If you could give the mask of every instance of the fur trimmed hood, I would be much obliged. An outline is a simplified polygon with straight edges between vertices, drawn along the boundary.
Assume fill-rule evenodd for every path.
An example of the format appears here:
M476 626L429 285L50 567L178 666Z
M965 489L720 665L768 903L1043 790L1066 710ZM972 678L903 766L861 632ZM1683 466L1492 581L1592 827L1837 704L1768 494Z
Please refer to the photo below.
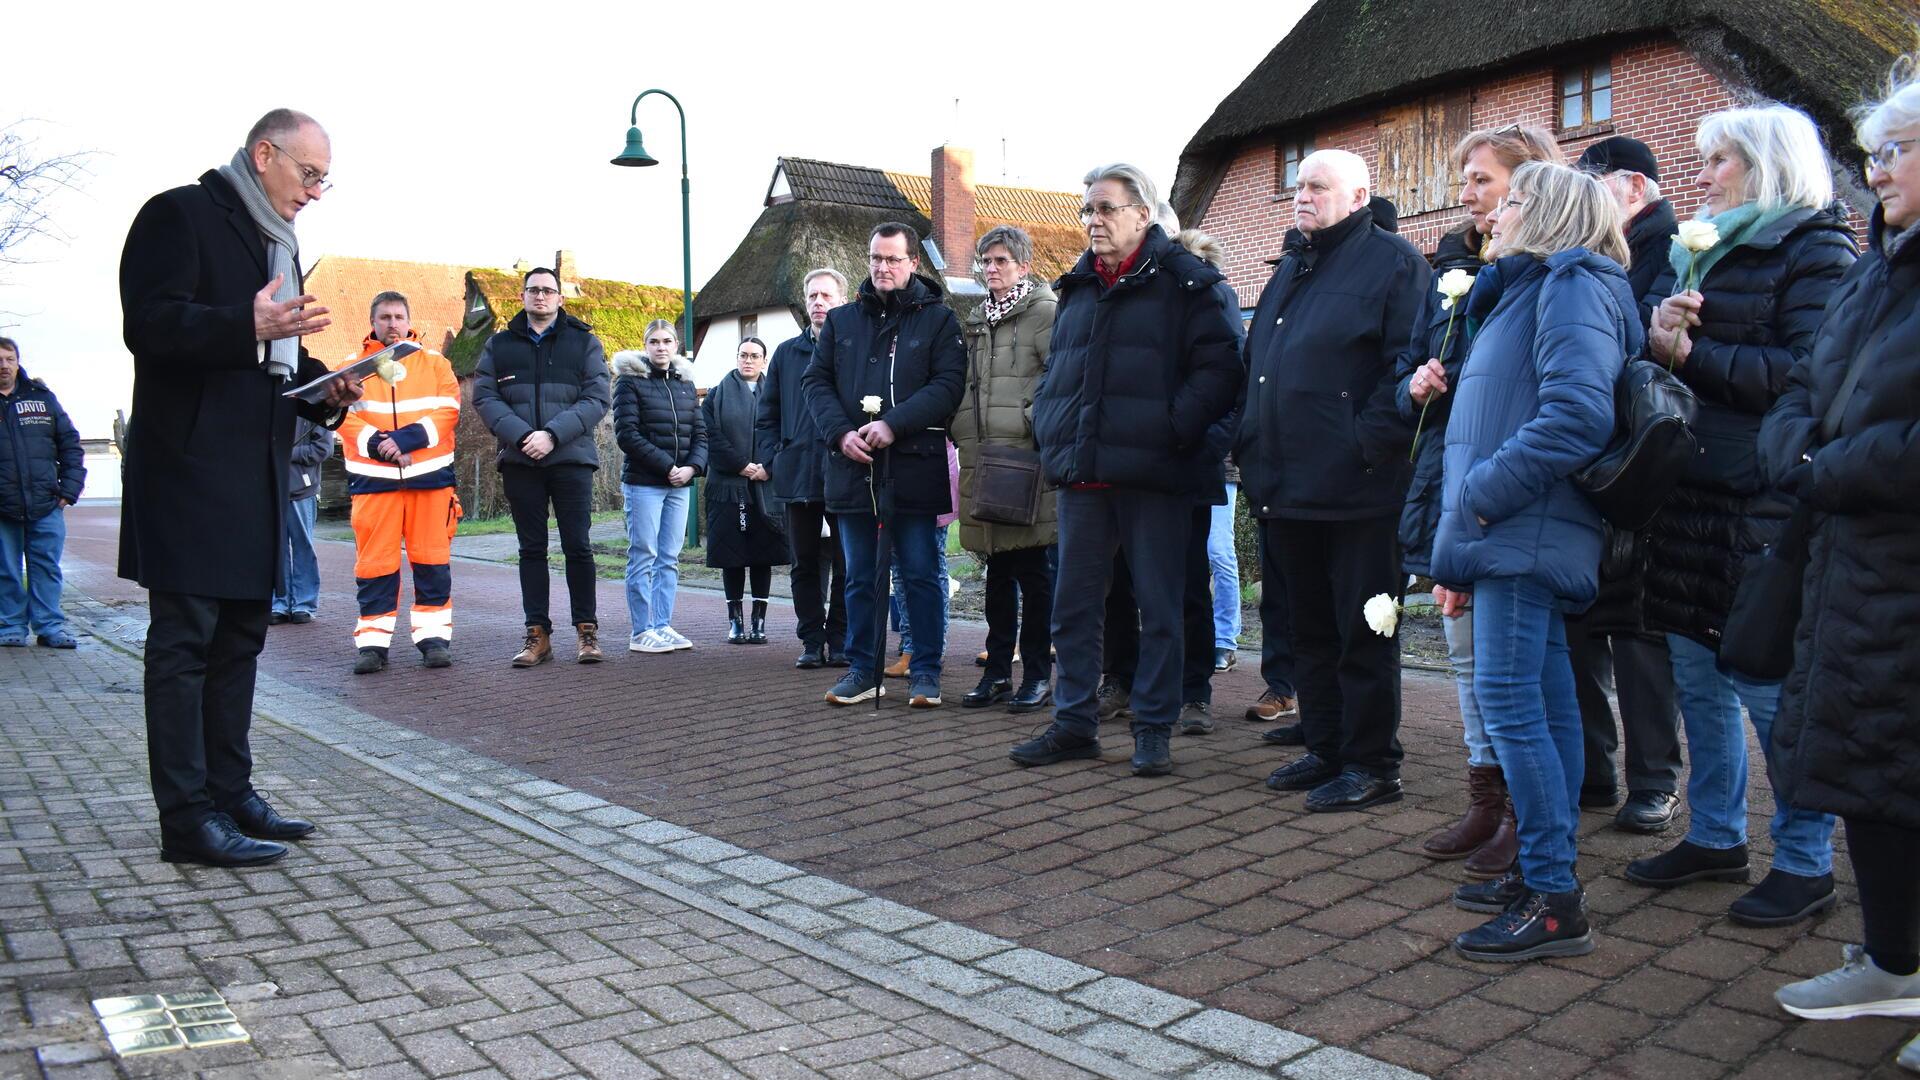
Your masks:
M612 359L615 376L648 377L654 370L644 350L624 350L615 353ZM691 379L691 371L683 356L676 354L670 366L671 373L676 378Z
M1226 255L1224 246L1213 237L1197 229L1186 229L1179 232L1174 241L1192 254L1216 268L1223 268Z

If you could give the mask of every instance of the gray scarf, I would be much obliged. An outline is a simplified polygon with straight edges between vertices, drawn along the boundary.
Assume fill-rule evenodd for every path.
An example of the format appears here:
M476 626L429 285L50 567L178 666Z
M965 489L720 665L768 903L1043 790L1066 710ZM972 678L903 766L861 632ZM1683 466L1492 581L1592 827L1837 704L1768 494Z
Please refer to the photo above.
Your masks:
M271 206L247 148L236 151L232 161L216 170L235 190L266 243L268 258L268 276L281 275L281 284L272 297L277 301L291 300L301 295L295 264L298 257L298 244L292 224L281 217ZM261 367L282 379L290 378L297 368L299 343L298 337L289 337L263 343Z

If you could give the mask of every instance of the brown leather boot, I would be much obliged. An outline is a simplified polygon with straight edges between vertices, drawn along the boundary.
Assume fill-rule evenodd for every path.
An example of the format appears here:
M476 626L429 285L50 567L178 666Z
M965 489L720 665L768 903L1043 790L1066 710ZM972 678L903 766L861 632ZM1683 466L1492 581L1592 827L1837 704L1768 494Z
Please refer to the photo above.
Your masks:
M1469 802L1466 812L1461 820L1430 837L1423 845L1423 852L1433 858L1447 860L1466 858L1490 840L1497 830L1505 794L1503 775L1498 766L1488 767L1470 767L1468 776Z
M1467 876L1483 880L1497 879L1515 866L1518 853L1517 824L1503 778L1500 790L1501 802L1499 823L1494 835L1468 858L1462 867Z
M578 651L577 662L584 664L597 663L603 660L604 656L597 642L597 623L585 622L576 624L578 639Z
M512 658L512 666L519 668L529 668L552 659L552 648L550 631L538 625L528 625L523 649Z

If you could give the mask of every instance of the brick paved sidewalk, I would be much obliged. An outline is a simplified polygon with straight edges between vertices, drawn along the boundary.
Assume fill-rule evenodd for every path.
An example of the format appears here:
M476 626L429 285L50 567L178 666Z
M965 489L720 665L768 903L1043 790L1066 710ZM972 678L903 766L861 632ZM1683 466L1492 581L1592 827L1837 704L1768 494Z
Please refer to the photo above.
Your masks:
M1769 996L1780 983L1829 969L1860 923L1844 859L1838 912L1808 925L1766 932L1733 926L1722 915L1737 886L1702 886L1662 894L1624 882L1624 862L1674 842L1612 832L1603 814L1583 814L1581 877L1588 883L1599 948L1589 957L1508 968L1462 962L1445 946L1478 919L1447 904L1459 867L1422 858L1418 843L1464 805L1457 717L1448 680L1409 672L1405 693L1406 803L1356 815L1308 815L1259 783L1281 759L1236 712L1258 692L1252 663L1215 681L1219 732L1174 741L1175 776L1156 782L1127 776L1123 730L1100 761L1027 772L1008 766L1005 750L1045 720L986 710L831 710L818 701L830 677L790 670L794 644L739 649L720 645L724 609L715 597L683 594L675 621L701 648L666 658L622 654L595 669L562 663L517 673L503 663L519 642L518 592L512 567L463 564L455 567L456 667L427 673L404 658L380 677L350 678L351 548L324 544L322 618L310 627L275 629L262 669L294 687L636 811L1037 952L1411 1069L1439 1076L1893 1076L1890 1057L1911 1031L1895 1021L1793 1022ZM109 604L138 604L143 595L112 577L113 511L81 511L70 521L69 582ZM953 699L973 683L980 629L961 625L952 631L945 691ZM1750 810L1757 876L1764 868L1771 801L1753 748L1756 786ZM626 628L618 583L603 583L599 605L609 641ZM773 634L791 634L790 613L777 610Z

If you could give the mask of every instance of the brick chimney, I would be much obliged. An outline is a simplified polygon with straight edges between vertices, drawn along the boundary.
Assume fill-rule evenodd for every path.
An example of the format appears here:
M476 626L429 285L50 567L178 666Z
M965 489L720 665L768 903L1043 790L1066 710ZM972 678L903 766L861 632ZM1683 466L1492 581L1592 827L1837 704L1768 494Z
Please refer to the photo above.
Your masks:
M576 297L580 296L578 284L579 276L575 252L563 249L556 251L553 266L559 281L563 297Z
M965 278L971 270L975 232L975 192L973 176L973 156L971 151L950 146L941 146L933 150L931 159L932 237L946 264L945 275Z

